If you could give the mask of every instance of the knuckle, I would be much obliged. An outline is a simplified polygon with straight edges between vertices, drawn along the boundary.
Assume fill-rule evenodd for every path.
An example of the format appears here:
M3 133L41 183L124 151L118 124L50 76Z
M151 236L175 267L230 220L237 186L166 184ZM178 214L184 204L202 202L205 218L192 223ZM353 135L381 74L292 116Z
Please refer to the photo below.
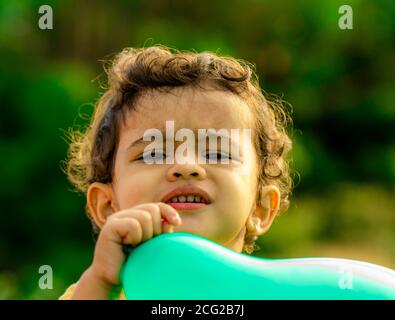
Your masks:
M160 209L158 205L154 203L149 203L151 204L147 204L147 210L151 212L152 214L156 214L160 213Z
M138 244L141 240L142 233L140 228L139 226L139 222L134 219L131 219L128 223L128 239L130 239L131 243L134 244Z
M158 205L155 203L148 203L146 204L147 208L150 208L152 210L156 210L158 209Z
M149 224L152 223L152 217L150 213L146 211L143 211L141 214L140 219L141 223L145 224Z
M106 224L111 224L115 221L116 217L115 214L113 214L109 215L106 219Z
M126 219L125 223L127 224L128 228L135 230L139 227L139 223L136 219L130 218L132 219Z

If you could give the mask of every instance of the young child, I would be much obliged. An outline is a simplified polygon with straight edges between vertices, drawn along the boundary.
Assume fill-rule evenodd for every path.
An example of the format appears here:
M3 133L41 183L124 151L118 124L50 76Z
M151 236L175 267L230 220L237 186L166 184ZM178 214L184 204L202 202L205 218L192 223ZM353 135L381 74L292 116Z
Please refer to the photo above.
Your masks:
M260 89L258 79L250 64L231 57L222 57L210 52L181 52L161 46L125 49L116 57L108 71L108 88L96 105L92 121L86 132L74 134L70 147L67 171L70 181L87 196L87 213L98 236L92 263L76 284L70 286L60 299L94 299L125 298L120 283L120 269L126 258L123 249L124 245L137 245L163 233L174 232L189 232L205 237L238 252L250 254L255 250L255 240L269 229L276 215L288 208L292 182L286 156L292 144L285 130L289 117L280 104L267 101ZM162 160L181 145L181 140L170 136L174 147L163 151L158 147L150 149L150 142L142 138L148 130L157 129L164 132L168 121L174 122L174 131L187 128L194 132L204 129L251 129L251 135L240 144L241 159L233 158L231 151L214 149L208 143L203 153L204 159L226 159L231 161L202 163L198 161L178 161L148 164L145 156L162 154ZM170 138L167 131L164 136Z

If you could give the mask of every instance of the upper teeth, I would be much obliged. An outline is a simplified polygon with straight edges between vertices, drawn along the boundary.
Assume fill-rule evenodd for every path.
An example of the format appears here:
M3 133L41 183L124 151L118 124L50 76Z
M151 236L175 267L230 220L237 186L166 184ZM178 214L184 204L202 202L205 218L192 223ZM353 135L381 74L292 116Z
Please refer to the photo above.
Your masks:
M204 199L203 199L199 196L187 195L189 196L181 196L173 197L171 200L171 202L190 202L205 203Z

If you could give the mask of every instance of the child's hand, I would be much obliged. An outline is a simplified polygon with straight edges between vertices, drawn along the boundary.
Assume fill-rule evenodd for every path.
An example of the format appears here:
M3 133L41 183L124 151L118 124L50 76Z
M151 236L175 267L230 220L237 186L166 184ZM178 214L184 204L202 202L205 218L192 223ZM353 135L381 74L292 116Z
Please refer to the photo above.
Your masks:
M181 224L181 219L177 211L170 206L164 203L147 203L128 209L117 212L109 216L101 231L96 244L93 262L90 268L90 272L101 282L109 286L117 286L121 283L119 278L121 267L125 259L125 255L122 249L124 245L131 245L135 246L159 234L173 232L174 226Z

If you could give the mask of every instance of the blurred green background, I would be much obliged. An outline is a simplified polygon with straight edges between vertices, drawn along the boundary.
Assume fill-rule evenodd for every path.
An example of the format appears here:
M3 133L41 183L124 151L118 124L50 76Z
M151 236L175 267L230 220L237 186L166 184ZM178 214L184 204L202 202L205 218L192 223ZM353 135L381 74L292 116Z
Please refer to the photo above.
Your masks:
M209 50L255 62L263 90L281 96L293 106L294 125L291 134L294 142L293 161L295 188L290 209L276 220L270 231L259 240L260 250L255 255L275 258L319 256L340 257L363 260L395 269L395 93L395 7L392 0L368 1L266 1L262 0L170 1L70 1L4 1L0 2L1 179L0 268L0 299L55 299L72 283L76 281L91 261L94 247L90 224L84 213L84 197L73 192L59 165L66 156L67 144L64 139L64 130L86 124L79 114L89 115L102 89L98 79L103 76L102 59L108 59L125 47L162 44L184 50ZM39 30L37 23L39 18L38 7L44 4L52 5L54 15L54 30ZM353 7L354 30L340 30L338 26L339 8L344 3ZM51 265L54 273L53 290L39 290L40 265Z

